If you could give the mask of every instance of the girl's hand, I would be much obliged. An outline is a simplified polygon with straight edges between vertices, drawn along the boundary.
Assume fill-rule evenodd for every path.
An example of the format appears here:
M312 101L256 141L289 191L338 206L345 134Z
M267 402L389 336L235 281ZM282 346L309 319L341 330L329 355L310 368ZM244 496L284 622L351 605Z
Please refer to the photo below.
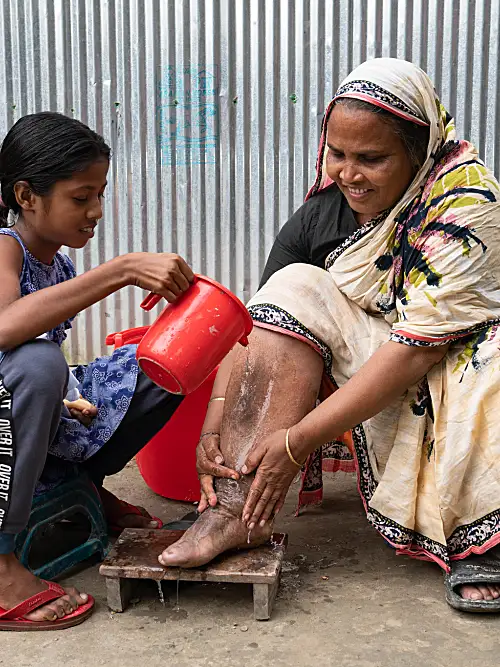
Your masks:
M143 289L151 291L164 297L169 303L173 303L180 295L188 289L194 278L193 271L179 255L168 253L130 253L123 258L125 262L129 276L129 284L135 285Z
M217 499L213 485L214 477L223 477L237 480L241 477L236 471L224 466L224 460L219 447L220 443L220 434L213 432L202 434L196 451L197 461L197 470L200 481L201 489L201 497L198 509L199 514L209 507L214 507L217 503Z
M97 408L92 404L83 398L81 397L74 401L68 401L64 398L63 402L73 418L78 420L82 424L87 427L91 424L92 420L97 416Z
M247 523L247 527L251 531L260 521L260 526L264 526L265 522L270 518L274 518L281 509L283 505L290 485L300 470L289 458L285 448L286 430L282 429L264 438L255 445L247 458L242 470L245 475L257 469L256 475L249 492L242 514L243 521Z

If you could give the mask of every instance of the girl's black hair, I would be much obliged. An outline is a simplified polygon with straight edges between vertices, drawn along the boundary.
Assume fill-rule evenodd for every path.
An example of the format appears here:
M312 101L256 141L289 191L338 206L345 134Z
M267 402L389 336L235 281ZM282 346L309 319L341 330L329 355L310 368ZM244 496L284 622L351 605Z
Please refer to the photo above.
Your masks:
M429 138L429 127L420 125L404 119L386 110L368 102L351 98L340 98L335 104L340 104L354 108L365 110L375 113L394 130L395 134L400 138L405 148L415 173L421 168L425 161L427 153Z
M0 207L0 227L6 226L9 208L15 213L19 213L20 207L15 197L14 186L18 181L26 181L36 195L48 195L57 181L70 179L75 172L83 171L94 162L103 158L109 161L111 152L109 147L101 136L79 121L59 113L51 112L42 112L24 116L18 120L6 135L0 150L0 193L5 207Z

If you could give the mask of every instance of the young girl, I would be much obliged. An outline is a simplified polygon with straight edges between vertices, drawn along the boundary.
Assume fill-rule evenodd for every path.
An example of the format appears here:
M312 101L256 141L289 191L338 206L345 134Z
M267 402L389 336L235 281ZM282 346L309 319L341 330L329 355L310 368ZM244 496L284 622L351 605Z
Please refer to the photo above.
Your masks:
M67 393L75 385L60 348L73 319L81 311L129 284L156 292L172 302L188 288L194 273L179 256L171 254L136 253L120 256L78 277L70 259L59 251L62 245L82 249L92 237L102 214L102 204L111 151L102 138L79 121L48 111L21 118L7 134L0 152L0 425L0 629L41 629L71 626L83 621L92 612L93 598L37 579L19 564L14 554L15 537L27 524L34 494L56 485L79 467L84 468L100 492L110 527L159 527L148 514L118 499L103 489L104 477L119 472L167 421L182 399L159 389L139 371L135 358L135 346L126 346L75 371L82 399Z

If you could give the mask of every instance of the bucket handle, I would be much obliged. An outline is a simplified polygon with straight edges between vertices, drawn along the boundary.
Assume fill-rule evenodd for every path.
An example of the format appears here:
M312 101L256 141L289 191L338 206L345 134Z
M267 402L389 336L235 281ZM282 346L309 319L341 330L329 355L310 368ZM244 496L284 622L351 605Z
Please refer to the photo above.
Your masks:
M157 305L162 298L161 295L152 292L141 302L140 307L146 311L150 311L154 307Z
M163 297L160 295L153 292L150 292L141 303L140 306L143 310L148 311L152 310L160 301ZM194 275L193 282L192 280L191 285L195 284L198 277L197 275Z

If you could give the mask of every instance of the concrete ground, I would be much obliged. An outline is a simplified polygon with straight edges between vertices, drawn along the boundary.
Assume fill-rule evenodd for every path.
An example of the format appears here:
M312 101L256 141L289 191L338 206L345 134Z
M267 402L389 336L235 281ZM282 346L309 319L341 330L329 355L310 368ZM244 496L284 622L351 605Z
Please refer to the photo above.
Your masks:
M281 666L318 667L386 667L447 666L487 667L500 664L499 632L500 618L477 615L463 615L450 609L445 602L441 571L433 565L396 556L366 522L353 477L340 473L327 482L323 507L307 510L298 518L294 518L296 494L291 493L276 529L289 532L289 546L280 590L270 622L253 621L250 585L181 584L178 608L175 588L165 584L166 606L161 606L155 584L144 582L133 605L123 614L111 614L106 606L105 587L96 564L64 580L95 596L98 607L92 618L79 627L59 632L23 634L3 633L1 638L0 665L7 667L82 667L104 665L111 667L234 667ZM164 519L172 521L193 508L158 497L146 487L133 463L120 474L109 480L108 487L123 498L143 505Z

